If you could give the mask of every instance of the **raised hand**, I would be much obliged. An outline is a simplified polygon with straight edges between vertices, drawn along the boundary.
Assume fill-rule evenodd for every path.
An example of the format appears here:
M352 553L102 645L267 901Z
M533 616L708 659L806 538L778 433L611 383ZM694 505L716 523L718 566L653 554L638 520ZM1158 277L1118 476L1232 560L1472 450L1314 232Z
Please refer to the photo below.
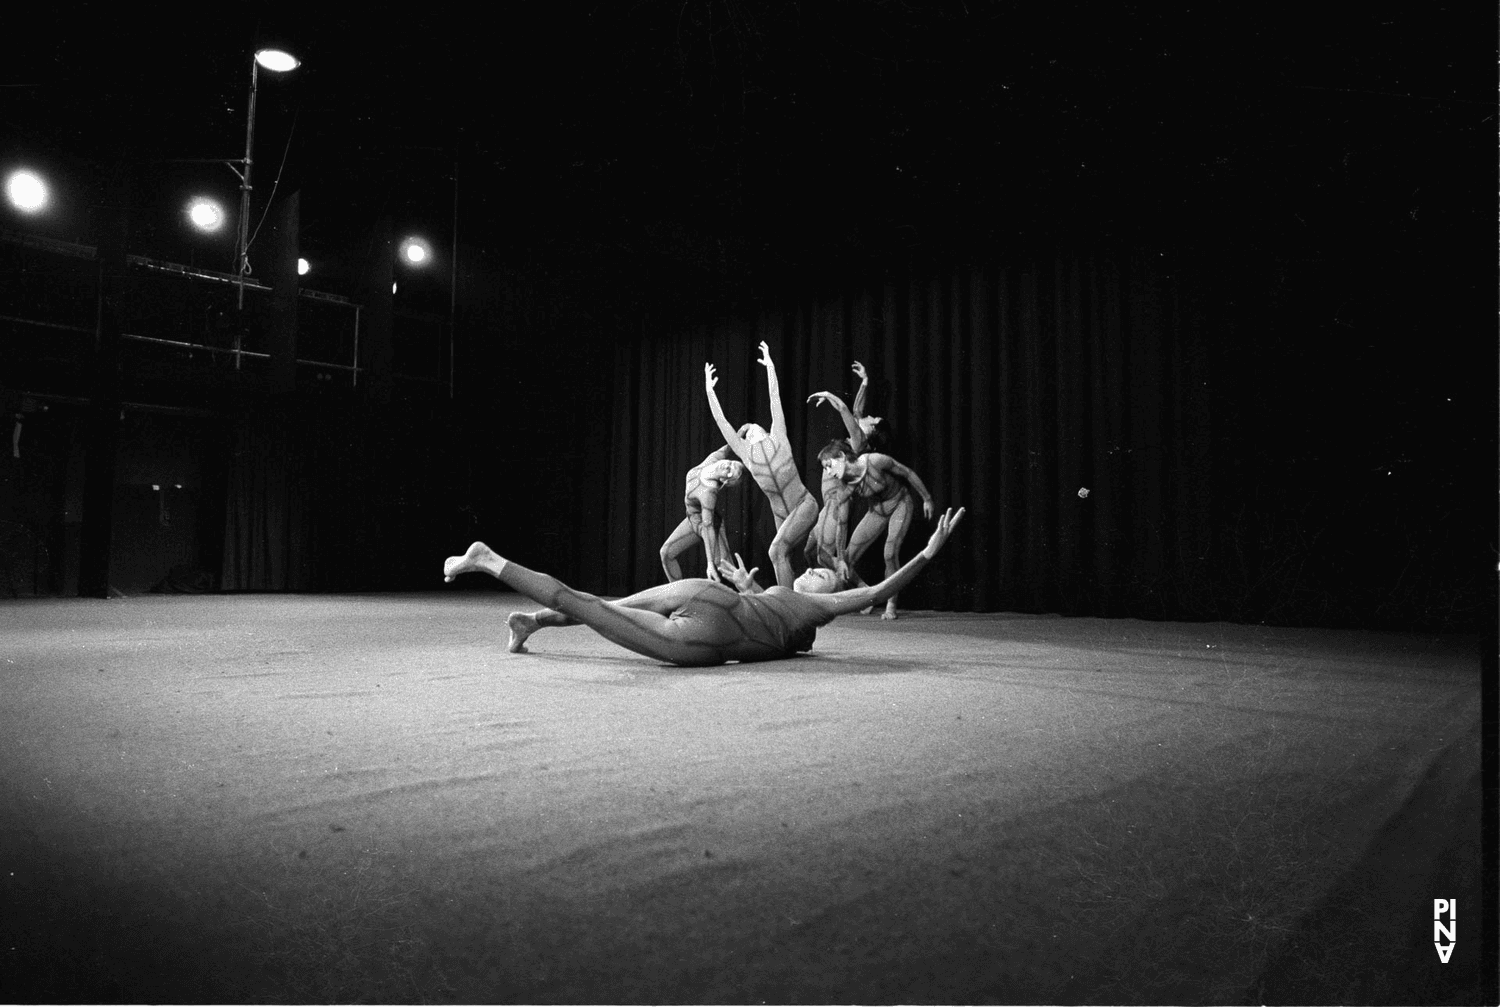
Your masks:
M927 544L921 552L930 560L935 557L964 515L966 510L961 506L955 513L952 508L947 509L938 520L938 524Z
M815 404L815 407L820 406L826 402L832 405L834 398L833 394L827 391L820 391L814 393L808 397L807 401Z
M852 366L852 370L856 376L860 378L862 382L867 381L868 377L866 370L863 364L856 360Z
M758 361L760 364L768 369L773 369L774 366L772 362L769 347L767 341L761 341L759 345L761 356Z
M704 370L705 382L706 390L712 390L716 385L718 380L715 374L715 367L710 363L705 363Z
M735 557L736 565L732 565L725 559L720 559L718 565L718 571L724 580L730 581L739 593L751 593L756 585L754 576L758 571L758 567L746 571L740 554L736 553Z
M935 509L933 502L929 499L924 501L923 506L924 517L930 521L933 517Z

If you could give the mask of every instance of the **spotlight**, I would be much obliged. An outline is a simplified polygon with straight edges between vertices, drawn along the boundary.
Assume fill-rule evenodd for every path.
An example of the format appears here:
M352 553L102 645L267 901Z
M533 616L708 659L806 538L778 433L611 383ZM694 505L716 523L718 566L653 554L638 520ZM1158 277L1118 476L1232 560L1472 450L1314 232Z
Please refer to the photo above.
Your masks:
M299 276L308 274L310 270L310 263L304 258L299 257L297 261L297 267Z
M5 186L7 197L13 206L25 213L37 213L45 209L48 202L48 190L46 184L40 176L30 170L22 169L13 172L8 176Z
M216 201L207 197L194 197L189 203L186 210L189 221L197 230L207 233L216 233L222 229L226 220L226 215L221 205Z
M259 50L254 55L255 61L263 68L276 72L286 72L295 69L300 65L300 61L290 54L281 50L268 48Z
M429 264L432 260L432 252L430 246L423 238L413 236L403 239L399 249L399 254L402 261L409 266L421 267Z

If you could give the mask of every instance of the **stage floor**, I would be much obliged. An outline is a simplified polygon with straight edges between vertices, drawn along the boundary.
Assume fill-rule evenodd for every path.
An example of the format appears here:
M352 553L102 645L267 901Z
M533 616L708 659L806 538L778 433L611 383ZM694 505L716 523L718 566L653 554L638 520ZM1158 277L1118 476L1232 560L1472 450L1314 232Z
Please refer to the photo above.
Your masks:
M1223 625L914 612L893 623L854 615L821 630L814 653L791 661L684 671L634 656L581 627L538 632L527 655L506 654L505 614L537 607L512 595L460 590L412 596L161 596L0 602L0 900L5 906L3 963L13 1000L420 1002L1478 1003L1480 851L1480 670L1475 639ZM1433 898L1457 899L1463 921L1450 963L1441 964L1432 941Z

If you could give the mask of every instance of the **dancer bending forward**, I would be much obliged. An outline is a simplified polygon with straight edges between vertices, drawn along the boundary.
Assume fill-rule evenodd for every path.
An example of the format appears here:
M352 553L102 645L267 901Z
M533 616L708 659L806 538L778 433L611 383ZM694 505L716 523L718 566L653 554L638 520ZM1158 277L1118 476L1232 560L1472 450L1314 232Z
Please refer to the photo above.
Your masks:
M945 511L924 550L878 585L833 592L834 573L816 568L798 576L794 590L777 585L759 593L740 593L726 584L702 578L674 581L613 602L568 587L554 578L502 558L482 542L475 542L464 555L449 558L443 567L446 582L468 572L485 572L545 608L536 612L511 614L509 651L524 652L526 639L539 628L582 624L629 650L667 663L690 666L783 659L811 649L817 628L844 614L854 613L894 595L934 558L964 514L963 508ZM754 582L748 573L725 562L719 569L726 579L739 583Z
M889 455L870 452L855 457L847 441L834 440L818 454L826 477L837 479L851 487L855 495L868 501L868 509L854 530L843 556L851 570L883 531L886 536L884 549L885 571L888 578L897 568L900 549L912 520L915 508L914 495L921 495L924 517L931 519L935 509L930 493L916 473ZM898 617L895 594L888 598L882 618L889 620Z
M686 515L659 550L660 560L669 581L680 580L684 576L677 558L701 539L707 555L709 578L717 580L719 576L717 565L730 555L721 513L718 509L719 490L737 485L741 480L744 469L743 463L726 459L731 449L726 445L713 452L686 474L684 500Z

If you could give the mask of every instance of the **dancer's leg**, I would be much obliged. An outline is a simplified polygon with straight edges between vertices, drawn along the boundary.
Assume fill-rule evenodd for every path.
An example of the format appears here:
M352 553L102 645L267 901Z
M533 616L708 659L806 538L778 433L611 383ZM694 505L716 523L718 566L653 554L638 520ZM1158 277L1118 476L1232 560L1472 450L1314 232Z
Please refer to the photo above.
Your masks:
M669 615L697 598L705 588L727 592L726 602L734 599L733 588L690 580L661 585L613 603L570 588L552 577L505 560L483 543L475 542L463 556L452 557L444 564L445 581L465 573L483 571L535 602L595 630L598 634L628 649L659 660L686 665L718 665L726 660L725 648L734 641L738 627L717 607L704 605L703 619L671 619Z
M884 569L886 578L893 576L900 567L900 548L913 519L915 507L913 499L909 494L903 494L889 518L884 546ZM892 620L897 619L897 596L893 594L887 601L881 619Z
M867 511L851 535L845 554L846 559L852 567L862 556L886 528L887 518L873 511Z
M554 609L544 608L531 612L513 612L507 619L510 634L508 650L514 653L526 653L525 641L540 628L557 628L580 625L580 621ZM665 593L650 589L605 604L656 612L664 616L669 616L681 606L681 600L675 592Z
M845 557L850 569L854 570L859 560L886 527L887 517L871 509L865 513L851 535ZM868 614L872 608L861 609L861 614ZM866 586L856 573L856 579L859 579L859 586Z
M699 540L690 518L683 518L660 548L659 553L662 566L669 581L681 580L683 576L677 557Z
M778 584L790 589L796 580L790 561L791 551L804 542L817 522L818 510L816 500L808 494L779 526L770 546L769 551Z
M544 627L561 627L579 625L577 621L560 612L545 608L532 612L512 612L507 619L509 637L507 648L512 653L526 653L525 641L537 630Z

